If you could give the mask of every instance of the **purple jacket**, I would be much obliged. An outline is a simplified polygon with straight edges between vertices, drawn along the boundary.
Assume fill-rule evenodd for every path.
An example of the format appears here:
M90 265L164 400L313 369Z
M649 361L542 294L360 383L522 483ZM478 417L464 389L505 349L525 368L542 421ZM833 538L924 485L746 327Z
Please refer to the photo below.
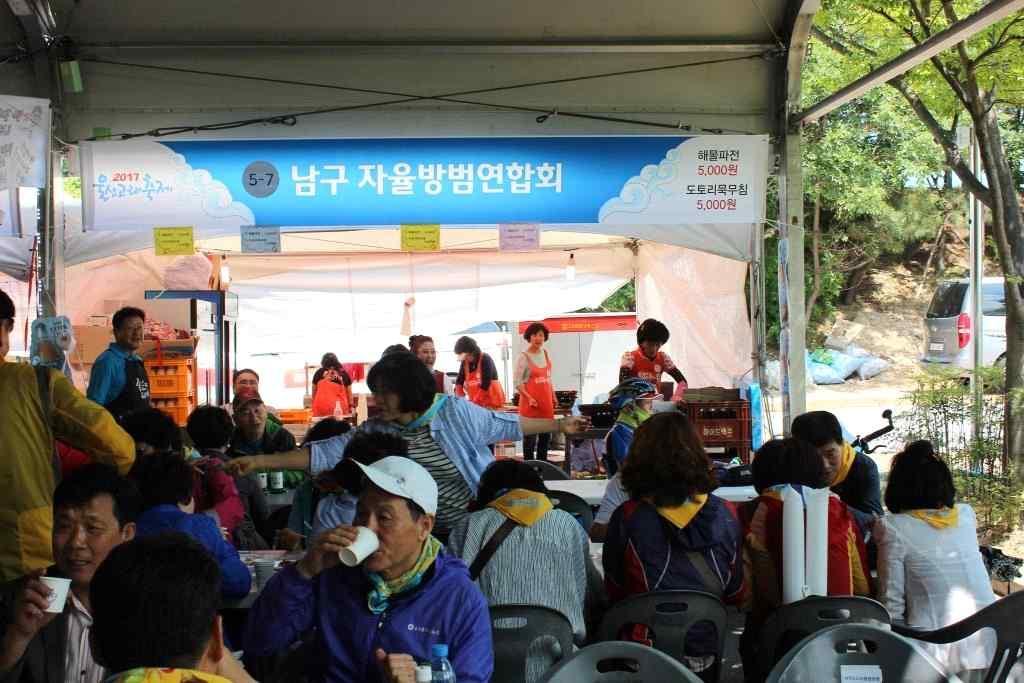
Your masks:
M374 652L379 648L390 654L409 654L420 663L429 661L432 644L443 643L449 645L449 655L459 683L487 683L493 671L493 654L489 613L485 598L469 577L467 568L460 560L442 551L420 586L409 593L392 599L390 608L381 615L371 614L366 603L370 585L361 568L349 568L341 565L325 571L312 580L305 580L294 566L281 571L265 587L251 611L246 633L244 648L247 655L263 656L282 652L312 628L316 629L311 680L333 683L377 683L382 680Z

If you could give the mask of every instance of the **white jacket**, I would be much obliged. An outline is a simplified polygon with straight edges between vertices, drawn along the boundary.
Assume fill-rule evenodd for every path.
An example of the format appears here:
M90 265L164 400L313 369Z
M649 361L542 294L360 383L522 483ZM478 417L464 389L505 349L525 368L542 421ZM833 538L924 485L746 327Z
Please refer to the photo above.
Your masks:
M956 528L938 529L909 514L889 514L882 519L883 530L878 541L879 554L878 567L880 599L888 609L894 622L901 621L914 628L931 631L963 620L996 600L978 547L975 512L968 504L957 504L959 519ZM951 672L987 668L995 650L995 635L988 630L948 645L918 644L932 655Z

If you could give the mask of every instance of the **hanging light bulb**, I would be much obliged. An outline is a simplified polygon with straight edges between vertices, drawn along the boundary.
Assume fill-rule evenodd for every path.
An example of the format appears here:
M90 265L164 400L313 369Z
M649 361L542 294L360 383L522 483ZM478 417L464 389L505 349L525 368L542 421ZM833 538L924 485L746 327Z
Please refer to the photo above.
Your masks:
M574 281L576 277L576 268L574 258L574 254L570 252L569 260L566 266L565 271L565 281Z

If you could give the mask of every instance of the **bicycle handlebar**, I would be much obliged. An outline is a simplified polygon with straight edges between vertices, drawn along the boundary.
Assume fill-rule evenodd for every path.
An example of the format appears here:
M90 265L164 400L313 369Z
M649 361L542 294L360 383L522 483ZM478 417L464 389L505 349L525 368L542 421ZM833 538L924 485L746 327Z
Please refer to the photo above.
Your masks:
M881 446L869 448L868 443L895 430L892 419L892 413L891 409L885 409L882 414L882 418L888 421L888 425L863 437L859 437L850 445L854 448L860 447L865 454L871 454Z

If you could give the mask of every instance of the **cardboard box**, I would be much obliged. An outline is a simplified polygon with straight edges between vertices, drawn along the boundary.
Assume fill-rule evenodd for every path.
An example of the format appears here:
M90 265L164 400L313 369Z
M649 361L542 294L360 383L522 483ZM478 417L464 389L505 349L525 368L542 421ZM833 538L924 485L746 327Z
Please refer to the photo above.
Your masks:
M73 331L76 341L76 347L70 355L70 362L75 366L91 365L101 353L107 349L110 343L114 341L112 331L109 327L86 326L73 326Z

